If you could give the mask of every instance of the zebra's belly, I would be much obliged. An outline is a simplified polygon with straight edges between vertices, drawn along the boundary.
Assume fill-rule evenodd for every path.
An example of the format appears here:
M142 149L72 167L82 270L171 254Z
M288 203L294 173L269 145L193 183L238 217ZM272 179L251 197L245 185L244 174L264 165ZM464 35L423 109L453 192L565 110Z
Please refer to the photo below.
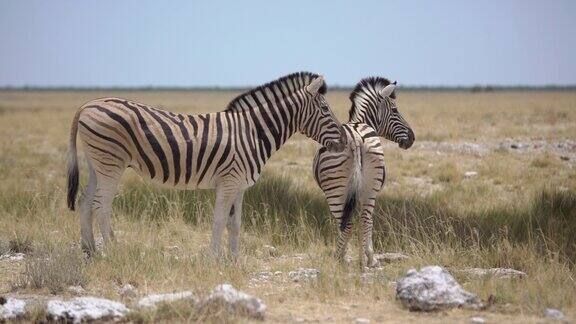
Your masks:
M163 181L162 177L151 178L147 173L141 172L136 168L129 166L132 169L145 181L147 181L164 188L168 188L185 190L208 189L215 189L219 183L226 182L232 182L235 187L242 190L246 189L255 184L260 176L260 174L255 175L253 180L250 176L246 178L242 177L236 177L230 178L227 173L206 177L205 177L199 182L197 177L191 177L188 183L183 179L175 183L172 181Z
M178 179L181 180L176 182L170 178L165 182L161 176L157 176L152 178L147 174L145 172L141 172L136 168L129 166L132 169L145 181L147 181L164 188L179 189L184 190L207 189L212 189L216 188L217 181L217 177L211 177L207 179L203 179L199 183L196 178L192 178L187 182L183 179Z

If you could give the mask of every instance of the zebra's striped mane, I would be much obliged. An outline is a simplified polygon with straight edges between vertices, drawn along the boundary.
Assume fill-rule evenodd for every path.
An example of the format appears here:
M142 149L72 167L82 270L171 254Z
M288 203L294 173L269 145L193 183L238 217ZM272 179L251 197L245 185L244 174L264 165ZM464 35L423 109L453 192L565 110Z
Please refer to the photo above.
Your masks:
M355 102L357 97L361 95L368 96L373 99L377 95L376 91L381 89L385 87L391 83L390 80L383 77L367 77L358 82L354 89L348 98L352 101L352 105L349 111L349 120L351 120L355 113L357 108ZM396 93L395 91L389 96L394 99L396 98Z
M262 92L267 89L273 89L274 86L284 84L288 81L295 81L303 87L309 84L313 80L319 77L319 75L314 73L308 72L297 72L282 77L278 79L259 86L248 91L238 96L231 101L228 105L225 111L241 111L243 108L241 104L241 101L257 93L258 92ZM326 94L327 88L325 82L321 87L318 92L322 94ZM303 81L306 84L302 84ZM290 88L287 85L286 88Z

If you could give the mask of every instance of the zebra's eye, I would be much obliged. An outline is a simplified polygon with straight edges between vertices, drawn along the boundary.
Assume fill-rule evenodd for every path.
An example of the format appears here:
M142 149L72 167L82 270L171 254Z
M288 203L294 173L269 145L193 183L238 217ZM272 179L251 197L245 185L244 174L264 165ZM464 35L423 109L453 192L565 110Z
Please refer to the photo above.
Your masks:
M321 110L324 112L328 112L329 110L328 106L321 106Z
M392 107L391 109L393 113L398 113L398 111L397 107Z

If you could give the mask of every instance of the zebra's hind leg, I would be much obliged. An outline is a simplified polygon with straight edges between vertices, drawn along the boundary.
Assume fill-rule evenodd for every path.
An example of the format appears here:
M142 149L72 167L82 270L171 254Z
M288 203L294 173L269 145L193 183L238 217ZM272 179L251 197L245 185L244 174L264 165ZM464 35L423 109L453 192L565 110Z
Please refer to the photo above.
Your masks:
M87 159L88 163L89 177L88 184L85 189L80 208L81 245L82 249L89 257L95 252L96 248L93 231L93 214L92 212L93 202L97 184L97 179L95 171L89 159Z
M373 241L372 235L373 231L373 213L375 205L375 195L370 195L369 197L365 198L362 205L362 209L360 223L361 221L360 235L361 245L364 253L360 253L361 261L361 265L363 268L367 266L369 267L373 267L377 265L377 263L374 258Z
M243 197L244 191L238 193L234 202L231 208L228 220L227 226L229 238L229 245L230 251L234 257L238 255L238 240L241 227L241 217Z
M109 245L114 238L114 236L111 224L112 204L115 195L117 191L118 184L125 167L119 165L115 172L103 173L97 173L97 184L95 197L93 206L93 210L97 218L99 225L101 234L103 239L104 245Z
M345 258L349 241L350 240L353 228L353 223L350 221L343 226L341 225L340 231L337 240L336 247L336 251L335 253L336 257L340 262L345 263L346 259Z
M352 218L355 210L357 198L356 192L353 191L347 192L339 197L340 203L338 204L329 203L331 210L333 206L337 208L336 210L332 210L333 215L339 222L340 233L337 239L336 256L341 262L345 262L345 258L349 241L351 236L353 225Z
M211 247L212 253L217 256L221 256L221 240L222 234L227 222L227 218L229 217L231 209L237 197L239 191L235 185L230 183L222 183L216 186L216 197L212 230Z

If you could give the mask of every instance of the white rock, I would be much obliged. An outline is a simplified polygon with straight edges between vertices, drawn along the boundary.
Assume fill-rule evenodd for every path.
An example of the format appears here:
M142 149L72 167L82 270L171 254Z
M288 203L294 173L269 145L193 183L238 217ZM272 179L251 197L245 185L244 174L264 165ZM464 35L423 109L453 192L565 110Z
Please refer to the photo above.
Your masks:
M355 321L356 324L369 324L371 321L369 319L363 318L356 318Z
M528 275L524 272L509 268L470 268L468 269L459 270L459 271L469 275L478 277L491 276L499 279L522 278Z
M96 238L95 242L95 246L97 250L102 250L104 245L104 241L103 237L99 237L97 238Z
M8 253L0 256L0 260L11 261L20 261L24 259L25 255L26 254L20 253Z
M9 298L0 297L0 322L5 320L16 319L25 315L25 311L26 303L25 301L19 299Z
M477 316L475 317L470 318L470 323L478 324L482 324L486 322L484 318L482 317Z
M289 271L288 275L291 280L295 282L310 281L308 280L316 279L320 273L321 272L317 269L311 268L305 269L307 268L299 268L294 271Z
M85 289L83 287L79 286L69 286L66 290L72 294L77 295L82 295L86 293Z
M250 278L250 280L249 280L251 284L256 285L263 283L268 283L266 282L274 281L276 277L281 277L283 273L282 271L270 272L272 271L263 271L256 273L254 277Z
M299 253L295 253L297 254L287 255L281 255L280 258L283 259L290 259L300 261L305 260L303 259L308 258L308 256L307 254Z
M466 178L470 178L475 177L478 175L478 172L474 171L467 171L464 173L464 177Z
M276 256L277 254L277 250L274 246L268 245L263 245L262 249L266 252L271 256Z
M195 305L198 301L195 295L190 291L184 291L182 292L175 293L157 294L153 294L146 296L142 298L138 301L138 307L143 308L152 308L156 307L160 303L166 303L183 300L190 300Z
M137 294L137 289L131 284L127 283L118 289L118 294L123 297L135 297Z
M259 299L237 290L231 284L221 284L212 290L210 294L203 302L201 308L221 307L225 307L228 312L240 315L247 315L254 318L260 319L264 319L267 306Z
M113 319L117 319L125 316L129 311L124 304L111 300L93 297L78 297L67 301L58 300L56 299L48 301L46 309L47 315L51 320L59 320L76 323L87 321Z
M397 281L396 292L396 298L401 300L402 303L411 310L418 311L431 311L439 309L446 309L456 307L463 307L467 308L478 309L483 306L479 298L474 294L465 291L447 271L441 267L437 266L427 266L418 271L414 269L409 270L406 276L401 278Z
M410 258L409 256L402 253L392 252L388 253L382 253L374 254L374 259L381 263L389 263L397 261L401 261L406 260Z
M258 249L256 253L259 258L271 258L276 257L278 256L278 252L276 248L274 246L268 245L263 245L262 247Z
M551 319L558 320L562 320L566 317L565 316L562 311L558 310L559 309L547 308L544 313L545 316Z

